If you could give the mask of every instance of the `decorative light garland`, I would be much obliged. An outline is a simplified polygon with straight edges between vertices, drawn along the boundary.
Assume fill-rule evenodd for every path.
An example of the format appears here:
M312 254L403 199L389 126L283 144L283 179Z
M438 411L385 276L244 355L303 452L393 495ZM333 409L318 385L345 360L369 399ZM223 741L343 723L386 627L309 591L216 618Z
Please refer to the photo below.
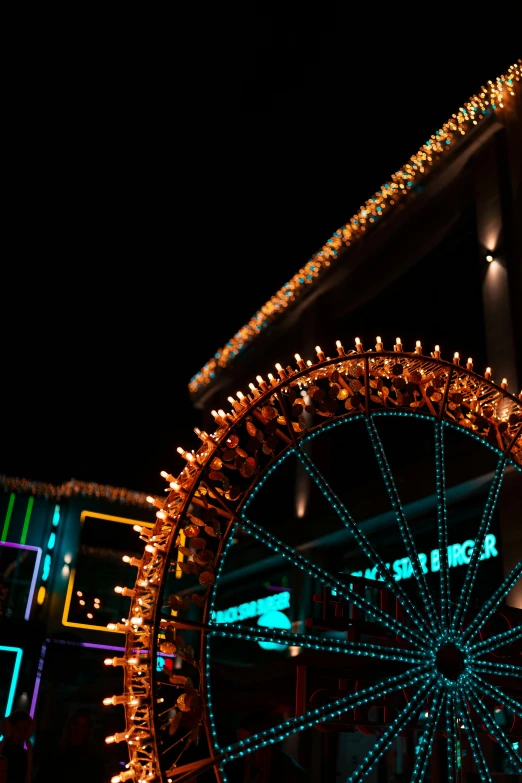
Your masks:
M85 482L72 479L59 485L42 482L0 474L0 486L6 492L16 492L24 494L58 500L77 496L88 497L93 497L132 506L150 507L146 493L134 491L124 488L90 482Z
M439 551L440 579L441 628L445 629L449 628L450 601L449 552L446 494L446 488L444 462L444 434L442 422L436 422L435 427L435 467L437 510L437 523Z
M479 559L498 499L504 476L506 464L504 456L501 456L497 464L494 476L488 495L475 541L470 561L462 588L459 602L453 618L452 626L455 630L463 619L465 610L468 605L477 574Z
M349 247L362 237L412 191L440 159L446 157L460 139L494 113L499 114L515 93L516 83L520 82L522 60L518 60L507 69L506 73L482 86L480 92L468 99L421 147L399 171L395 172L351 218L347 223L335 232L312 258L254 314L250 320L221 348L214 355L188 383L189 393L194 396L213 381L217 374L240 354L256 337L285 312L288 307L308 291L331 264L338 259L344 247Z
M467 710L465 696L463 691L459 688L457 699L457 712L462 725L467 733L468 739L481 781L484 783L493 783L492 779L488 771L487 765L484 756L476 730L471 720Z
M339 498L335 495L325 479L305 452L300 449L295 449L298 458L308 474L314 481L322 493L327 499L343 523L351 532L365 555L378 567L384 585L396 593L400 598L403 608L415 625L424 632L431 633L429 627L420 613L413 604L401 586L397 584L385 562L372 546L366 536L362 531Z
M416 579L423 601L428 613L433 629L440 629L440 624L433 599L429 590L424 572L421 565L417 549L405 516L399 496L384 450L381 440L374 421L369 417L366 422L371 443L381 471L389 498L396 517L400 533Z
M469 696L469 700L475 710L482 720L489 733L495 738L514 767L516 772L522 773L522 758L515 750L502 728L494 719L485 707L480 697L480 693L475 686L471 686Z

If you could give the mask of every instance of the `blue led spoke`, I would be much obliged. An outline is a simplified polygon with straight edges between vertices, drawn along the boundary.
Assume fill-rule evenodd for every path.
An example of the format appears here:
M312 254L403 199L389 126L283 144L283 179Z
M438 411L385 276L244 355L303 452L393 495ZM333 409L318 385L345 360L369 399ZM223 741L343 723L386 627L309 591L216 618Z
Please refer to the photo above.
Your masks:
M471 676L475 685L483 692L495 699L498 700L501 705L510 709L522 719L522 705L514 699L510 697L499 688L491 684L475 673L471 672Z
M277 552L290 561L298 568L308 575L316 577L325 586L335 589L338 596L356 605L393 632L408 640L417 647L425 647L426 643L423 637L415 631L405 626L352 590L345 584L318 566L262 528L242 515L241 527L256 538L270 547L273 551Z
M516 626L504 632L492 636L485 640L469 646L469 651L474 654L481 653L483 654L488 653L506 644L515 640L522 639L522 626Z
M459 696L457 709L460 720L467 734L469 742L478 772L482 783L493 783L482 750L475 728L470 718L468 713L464 696L459 689Z
M209 720L210 730L215 749L219 749L216 726L214 717L212 701L212 691L210 683L210 645L211 637L207 636L205 645L206 649L205 662L205 676L207 684L206 693L206 703L205 707ZM232 523L228 535L228 537L223 547L222 555L215 573L215 582L211 589L205 619L210 618L214 609L216 598L216 588L223 569L227 554L234 541L234 534L238 526L237 523ZM226 783L226 779L223 774L223 783Z
M492 516L495 509L504 475L506 461L505 457L501 457L498 461L493 480L487 498L482 517L473 548L472 553L453 619L452 626L454 629L458 629L463 619L468 608L472 590L474 585L478 569L479 557L486 539Z
M323 639L314 635L308 635L288 632L276 629L244 626L231 623L219 623L208 633L224 638L233 638L257 642L265 642L297 646L321 651L376 658L383 660L396 661L418 664L422 663L422 658L429 658L429 653L406 650L400 648L368 643Z
M463 640L470 638L479 630L486 621L495 611L522 575L522 561L520 561L511 571L496 591L481 608L469 626L463 630L462 637Z
M431 752L435 735L440 718L444 697L443 699L444 692L440 689L436 693L429 710L429 716L417 748L417 754L411 779L411 783L419 783L424 780L428 762Z
M473 663L473 669L478 672L493 674L497 676L514 676L518 678L522 678L522 666L492 662L477 661Z
M431 630L425 620L411 601L401 586L397 583L383 559L378 554L340 499L333 491L326 480L306 453L300 450L296 450L297 457L345 526L349 529L364 553L372 562L374 566L378 566L380 576L384 584L398 599L411 620L422 632L431 634Z
M455 704L455 695L453 691L446 691L446 702L445 706L446 716L447 754L447 759L448 781L452 781L456 779L457 758L456 749L456 727Z
M444 629L448 628L451 620L450 613L450 585L448 549L449 545L448 538L448 528L446 494L444 447L444 436L442 424L438 422L435 426L435 463L437 510L437 523L440 569L440 590L441 612L441 624Z
M511 763L515 767L515 771L522 773L522 757L516 753L511 742L500 725L496 722L491 714L485 707L480 698L480 693L472 686L468 698L470 702L481 719L490 735L493 736L500 745Z
M224 763L257 751L265 746L279 742L301 731L311 728L320 723L340 717L348 711L384 697L388 694L404 688L409 687L426 678L427 666L414 667L409 673L388 678L380 683L348 695L329 704L310 711L304 715L289 719L275 727L256 734L222 749Z
M440 624L435 605L427 584L426 578L422 568L416 546L403 510L391 471L375 424L371 416L367 421L368 434L373 447L392 507L395 513L399 528L420 592L434 630L440 630Z
M369 771L380 758L387 752L414 712L418 710L423 700L429 696L434 689L435 676L433 676L418 692L385 731L365 757L359 766L346 781L346 783L358 783Z

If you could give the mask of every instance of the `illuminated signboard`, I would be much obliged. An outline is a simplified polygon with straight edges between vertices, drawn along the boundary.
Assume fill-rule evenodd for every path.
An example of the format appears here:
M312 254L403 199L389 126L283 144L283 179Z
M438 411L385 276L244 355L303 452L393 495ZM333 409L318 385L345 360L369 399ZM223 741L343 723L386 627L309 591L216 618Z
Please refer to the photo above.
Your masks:
M212 613L211 620L217 623L233 622L267 614L267 613L286 609L290 607L290 592L284 591L275 594L245 603Z
M453 544L448 546L448 559L450 567L454 567L469 564L475 541L467 540L460 544ZM386 563L387 568L391 569L395 580L399 581L411 578L413 574L411 562L409 557L403 557L391 563ZM419 559L424 573L440 571L440 549L432 549L429 555L419 552ZM496 537L492 534L487 534L479 559L482 560L497 557L499 553L496 547ZM350 573L354 576L363 576L369 579L382 579L378 571L378 567L357 571Z
M2 666L0 666L0 714L6 717L10 715L12 708L18 680L23 653L21 648L6 646L0 646L0 652L5 654L1 656L2 662ZM9 659L9 663L3 661L7 656ZM0 736L0 742L4 737Z

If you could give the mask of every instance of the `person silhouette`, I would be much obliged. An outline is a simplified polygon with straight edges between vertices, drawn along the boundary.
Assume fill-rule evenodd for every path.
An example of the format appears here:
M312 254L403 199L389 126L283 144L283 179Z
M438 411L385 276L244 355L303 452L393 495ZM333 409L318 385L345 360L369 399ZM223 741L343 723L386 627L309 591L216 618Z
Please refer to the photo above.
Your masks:
M3 720L2 724L3 740L0 744L0 759L4 759L0 765L0 781L2 773L6 783L29 783L32 779L32 744L28 741L35 728L34 722L30 715L24 710L16 710Z

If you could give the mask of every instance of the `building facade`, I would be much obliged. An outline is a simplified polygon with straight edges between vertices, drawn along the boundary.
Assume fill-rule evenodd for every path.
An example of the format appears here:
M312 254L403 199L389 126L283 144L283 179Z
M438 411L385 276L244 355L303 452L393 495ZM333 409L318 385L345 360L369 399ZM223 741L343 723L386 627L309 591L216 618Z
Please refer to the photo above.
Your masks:
M125 636L107 629L107 625L129 613L125 598L114 591L114 584L132 587L134 572L122 560L123 555L140 556L141 546L133 525L151 526L155 518L145 495L125 489L72 480L60 486L2 476L0 502L0 710L5 717L17 708L27 710L36 721L35 747L36 761L46 748L56 747L68 722L78 709L88 709L92 717L95 740L109 776L126 756L121 750L104 748L104 738L114 732L121 722L120 707L104 708L101 703L106 696L121 691L121 676L117 669L103 665L104 659L122 655Z

